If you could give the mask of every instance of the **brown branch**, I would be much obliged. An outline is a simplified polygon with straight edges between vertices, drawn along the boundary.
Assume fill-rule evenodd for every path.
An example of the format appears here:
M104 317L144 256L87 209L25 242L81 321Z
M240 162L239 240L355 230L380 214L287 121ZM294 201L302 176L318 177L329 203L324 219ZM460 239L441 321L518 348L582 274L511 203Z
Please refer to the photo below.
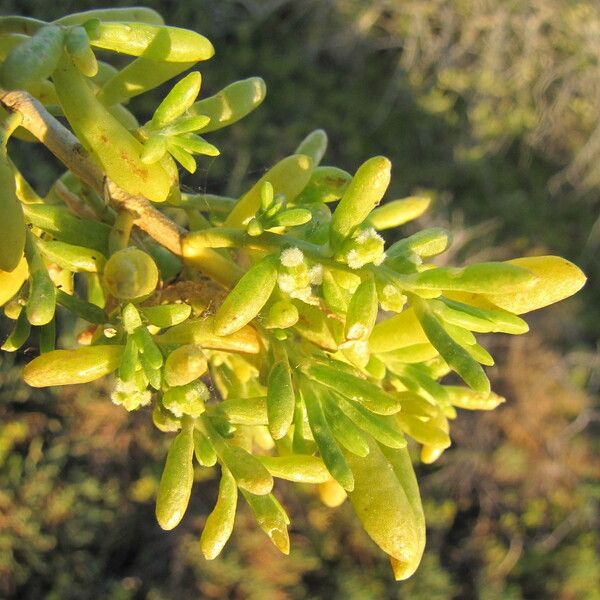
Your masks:
M135 215L134 224L144 231L160 244L177 255L182 255L181 241L185 231L159 211L144 196L134 196L126 192L106 176L70 130L64 126L43 107L41 103L24 91L8 91L0 88L0 104L10 112L20 112L23 117L22 127L26 129L42 143L70 170L79 178L99 193L118 209L126 209Z

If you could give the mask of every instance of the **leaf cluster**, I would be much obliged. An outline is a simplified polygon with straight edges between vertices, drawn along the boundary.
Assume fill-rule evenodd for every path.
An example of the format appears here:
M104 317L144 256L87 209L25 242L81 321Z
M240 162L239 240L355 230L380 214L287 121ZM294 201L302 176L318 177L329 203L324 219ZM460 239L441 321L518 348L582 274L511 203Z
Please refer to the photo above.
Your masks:
M40 355L24 366L24 381L34 387L88 383L111 373L117 374L110 399L130 412L151 404L154 426L173 435L157 494L156 516L163 529L176 528L186 511L194 483L194 461L206 468L220 466L221 482L215 507L202 533L200 548L206 558L215 559L232 533L239 495L250 506L258 524L281 552L289 553L288 514L273 493L274 477L317 486L324 504L334 507L348 498L364 529L389 557L396 579L406 579L417 569L425 546L425 519L406 438L421 444L421 461L434 462L451 443L450 424L459 409L491 410L505 400L492 391L484 368L495 361L475 335L483 333L523 334L529 329L520 315L564 299L580 289L586 276L571 262L553 255L439 268L432 260L451 245L451 233L439 228L426 229L386 246L382 233L419 217L429 206L428 198L402 198L379 206L391 181L391 162L381 155L368 159L352 174L323 163L328 135L316 129L238 198L182 192L177 163L193 173L197 155L217 156L218 150L202 136L238 121L262 102L266 87L258 77L233 83L214 96L197 101L202 76L195 70L178 81L143 126L127 108L127 100L160 85L214 55L211 43L198 33L165 25L155 11L140 8L82 12L51 23L16 18L0 20L1 96L5 109L0 150L1 213L0 280L5 314L16 322L2 350L16 352L36 330ZM77 159L65 160L66 170L42 199L9 159L7 139L32 134L25 114L8 101L11 91L30 94L50 113L65 118L82 147L101 170L111 203L80 173ZM57 306L88 323L75 348L55 349ZM119 69L97 58L97 50L134 57ZM141 202L145 210L134 215L125 201ZM111 183L125 202L110 194Z

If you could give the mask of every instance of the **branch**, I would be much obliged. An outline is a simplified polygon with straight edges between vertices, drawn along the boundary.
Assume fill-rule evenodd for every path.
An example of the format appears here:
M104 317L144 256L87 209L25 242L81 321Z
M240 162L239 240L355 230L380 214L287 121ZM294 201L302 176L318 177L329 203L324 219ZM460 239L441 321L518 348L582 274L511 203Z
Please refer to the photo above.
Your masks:
M80 179L106 198L117 208L126 210L134 214L134 223L156 241L176 255L182 256L181 241L185 231L158 210L143 196L134 196L126 192L106 176L70 130L64 126L43 107L41 103L24 91L8 91L0 88L0 104L10 112L18 112L24 117L21 125L37 138L42 143L70 170Z

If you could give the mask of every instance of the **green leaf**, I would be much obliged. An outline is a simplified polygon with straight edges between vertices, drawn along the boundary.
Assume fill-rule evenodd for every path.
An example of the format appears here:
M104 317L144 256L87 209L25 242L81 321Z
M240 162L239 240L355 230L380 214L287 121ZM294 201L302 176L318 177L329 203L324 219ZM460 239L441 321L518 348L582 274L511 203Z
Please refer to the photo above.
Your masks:
M336 391L340 394L362 405L370 411L384 415L394 414L400 410L400 404L398 400L383 390L376 384L346 372L340 372L337 368L322 364L313 364L305 367L304 371L308 377Z
M286 435L293 421L295 402L295 395L292 380L291 370L287 360L282 360L275 363L272 368L269 375L267 391L267 409L269 429L274 440L280 439Z
M362 223L373 209L379 204L389 184L391 175L391 163L386 157L378 156L370 159L361 165L343 195L337 207L332 216L330 227L330 240L332 248L336 250L340 247L344 239L350 236L356 227Z
M354 487L354 478L346 460L337 443L325 416L319 399L311 388L310 382L302 385L302 397L306 407L310 428L312 432L320 454L329 472L336 481L347 491L351 491Z
M193 104L200 91L201 81L201 74L196 71L190 73L176 83L156 109L150 122L150 127L159 129L171 123L186 112Z
M274 257L268 256L250 268L239 281L227 297L216 313L214 323L215 333L220 336L226 336L236 332L255 318L267 302L273 291L277 280L277 262Z
M490 393L490 383L481 366L470 356L466 350L456 343L444 329L435 316L421 304L415 305L415 311L424 330L429 340L452 369L474 390L483 393Z
M159 525L166 530L170 530L177 526L183 517L187 508L191 494L193 483L193 466L192 462L194 446L191 426L182 430L174 440L168 452L166 461L158 489L156 503L156 515Z
M417 218L423 214L428 208L431 202L430 198L415 196L389 202L373 210L368 218L368 224L378 230L383 230L397 227Z
M298 146L294 152L294 154L304 154L310 158L314 167L318 166L327 148L328 141L326 132L320 128L310 133Z
M204 132L214 131L232 124L244 117L261 104L266 94L266 87L264 81L258 77L253 77L235 82L229 85L215 95L194 103L190 110L190 114L207 116L211 121L203 128Z
M217 501L213 510L208 516L201 535L200 542L200 547L205 559L212 560L218 556L228 540L233 530L237 505L238 493L236 484L234 479L230 472L226 467L222 467L221 477Z

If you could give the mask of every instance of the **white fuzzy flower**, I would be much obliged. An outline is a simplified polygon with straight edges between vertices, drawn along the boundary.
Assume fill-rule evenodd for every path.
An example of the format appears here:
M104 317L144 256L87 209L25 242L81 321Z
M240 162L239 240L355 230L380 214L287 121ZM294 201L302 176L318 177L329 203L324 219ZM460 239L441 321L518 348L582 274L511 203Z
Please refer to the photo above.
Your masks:
M310 268L309 273L310 283L313 285L321 285L323 278L323 267L321 264L317 264Z
M293 248L288 248L282 251L280 258L281 263L284 267L291 268L299 266L303 263L304 259L304 254L300 249L296 247L291 247Z

